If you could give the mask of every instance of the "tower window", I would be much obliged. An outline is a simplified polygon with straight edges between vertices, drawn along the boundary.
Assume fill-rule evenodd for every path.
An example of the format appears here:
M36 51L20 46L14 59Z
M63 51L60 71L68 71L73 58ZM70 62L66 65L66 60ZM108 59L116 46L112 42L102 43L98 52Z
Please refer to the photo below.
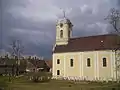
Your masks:
M103 67L106 67L107 65L106 58L103 58Z
M60 70L57 70L57 75L60 75Z
M69 38L70 36L70 31L69 29L68 36Z
M70 59L70 66L73 67L73 59Z
M63 38L63 30L60 30L60 38Z
M91 66L90 59L89 57L87 60L87 66L90 67Z
M57 64L60 64L60 59L57 59Z
M63 26L63 24L61 22L60 25L61 29Z

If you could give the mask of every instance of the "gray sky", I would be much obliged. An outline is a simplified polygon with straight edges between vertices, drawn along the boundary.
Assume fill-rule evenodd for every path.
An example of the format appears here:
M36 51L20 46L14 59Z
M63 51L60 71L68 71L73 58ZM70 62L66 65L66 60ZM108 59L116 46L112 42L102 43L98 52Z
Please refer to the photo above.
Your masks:
M55 28L56 20L62 17L63 15L62 10L61 12L60 7L66 11L66 16L70 19L74 26L73 29L73 37L77 37L91 35L95 35L109 33L112 29L108 23L108 22L103 19L107 16L109 10L114 7L119 9L120 5L120 0L0 0L0 2L2 6L2 24L0 23L0 27L2 25L3 35L3 40L4 49L10 51L10 50L9 46L12 41L13 40L17 39L21 40L25 48L24 51L25 54L34 54L48 58L51 58L52 52L52 47L55 42ZM1 17L1 12L0 15Z

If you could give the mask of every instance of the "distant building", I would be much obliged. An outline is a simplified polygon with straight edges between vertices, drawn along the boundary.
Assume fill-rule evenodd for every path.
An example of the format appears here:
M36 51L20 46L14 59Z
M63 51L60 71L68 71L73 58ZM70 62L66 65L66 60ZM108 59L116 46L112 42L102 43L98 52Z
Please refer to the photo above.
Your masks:
M83 37L75 38L71 38L72 34L72 28L73 26L70 20L66 18L64 18L60 20L59 19L56 25L56 41L55 45L53 49L53 55L52 66L52 70L53 78L56 77L58 78L63 77L68 77L72 79L75 78L82 80L115 80L119 78L115 76L119 76L116 73L115 66L116 68L115 59L115 51L114 51L117 47L117 42L116 44L115 38L119 38L117 37L119 36L110 34L93 36Z
M52 72L52 60L45 60L46 65L49 67L49 72Z
M42 60L36 59L37 60L32 59L28 59L27 62L27 66L26 71L30 72L34 72L35 70L45 72L50 72L51 67L51 63L50 62L46 60Z

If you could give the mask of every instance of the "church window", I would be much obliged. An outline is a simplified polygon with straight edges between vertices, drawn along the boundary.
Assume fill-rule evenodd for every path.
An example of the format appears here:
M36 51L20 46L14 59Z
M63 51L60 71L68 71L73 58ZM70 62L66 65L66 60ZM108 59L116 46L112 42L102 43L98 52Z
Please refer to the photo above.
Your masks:
M68 36L69 38L70 36L70 31L69 29Z
M87 66L90 67L91 66L90 59L89 57L87 60Z
M103 58L103 67L106 67L107 65L106 58Z
M70 59L70 66L73 67L73 59Z
M60 75L60 70L57 70L57 75Z
M60 25L61 29L63 26L63 24L61 22Z
M63 30L60 30L60 38L63 38Z
M60 64L60 59L57 59L57 64Z

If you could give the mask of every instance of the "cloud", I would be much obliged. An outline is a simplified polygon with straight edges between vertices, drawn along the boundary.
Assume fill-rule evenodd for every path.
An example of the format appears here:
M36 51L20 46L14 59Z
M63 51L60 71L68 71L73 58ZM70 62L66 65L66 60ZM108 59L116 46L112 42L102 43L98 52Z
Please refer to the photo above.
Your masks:
M120 0L117 0L118 4L119 8L120 6Z
M12 15L16 18L24 17L25 18L33 20L31 21L37 21L35 22L39 21L37 22L41 21L45 21L54 20L56 19L56 14L60 12L59 11L58 8L52 5L51 0L47 1L49 0L40 1L40 0L33 1L35 0L26 0L29 2L25 2L25 7L22 7L18 5L17 7L16 5L16 8L13 7L9 9L9 12L13 14Z
M56 25L56 21L58 18L62 18L63 14L61 9L60 8L64 9L66 12L66 17L68 17L74 25L73 30L73 37L77 37L90 35L94 35L108 33L111 31L108 22L103 19L107 16L107 15L110 8L115 7L120 5L118 0L0 0L0 2L2 5L2 12L0 16L2 15L2 24L0 22L0 25L2 25L3 36L4 37L3 44L4 48L10 51L8 47L12 40L17 39L21 40L24 45L26 54L36 54L40 56L42 55L42 56L50 58L51 56L52 46L55 42Z

